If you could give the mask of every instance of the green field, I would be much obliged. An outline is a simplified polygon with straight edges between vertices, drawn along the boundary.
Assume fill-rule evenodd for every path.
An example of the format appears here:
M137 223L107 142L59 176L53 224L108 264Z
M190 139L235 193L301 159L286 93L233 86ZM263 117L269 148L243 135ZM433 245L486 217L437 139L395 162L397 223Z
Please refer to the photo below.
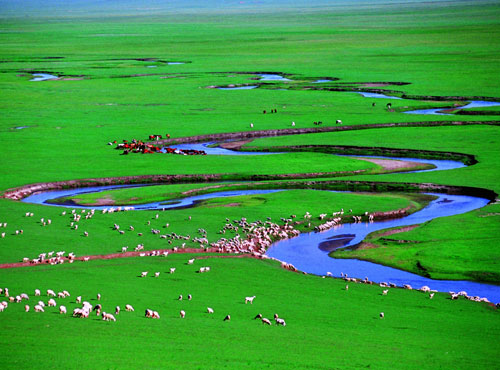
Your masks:
M244 188L290 188L278 193L209 199L187 209L106 213L79 221L76 231L70 209L29 204L2 197L0 201L0 233L0 264L19 262L52 251L74 252L78 257L111 254L143 242L146 251L179 247L182 242L162 239L150 232L153 228L180 235L200 236L205 229L209 243L221 239L219 231L229 220L274 221L297 215L299 231L310 231L320 223L318 214L347 210L342 222L373 212L386 212L410 207L412 213L428 203L429 197L413 193L335 193L321 190L338 189L330 181L385 182L384 188L412 189L407 183L470 187L500 193L499 134L498 107L467 109L482 114L416 115L403 113L415 109L462 106L471 100L499 101L500 5L496 0L420 2L285 0L255 2L205 1L136 2L0 0L0 196L11 189L37 183L147 175L198 175L196 183L176 183L77 196L69 199L79 204L119 206L171 200L189 195ZM288 271L268 259L207 257L201 250L198 254L171 253L168 257L136 257L0 269L0 287L8 287L12 295L28 293L29 302L10 303L0 315L2 368L256 368L499 368L498 312L494 304L449 299L447 293L437 293L433 299L421 292L391 288L386 297L381 287L344 281ZM494 199L488 206L462 215L436 219L408 231L385 236L374 232L357 249L335 251L336 257L364 259L416 273L440 279L462 279L500 284L499 205ZM166 154L122 154L113 141L147 140L152 133L175 139L195 135L331 127L338 131L262 138L246 142L243 149L287 152L262 156L185 156ZM364 160L332 155L333 146L356 146L359 154L373 154L385 147L440 158L473 158L472 165L454 170L401 174ZM79 295L94 305L100 292L104 311L112 313L118 304L122 309L115 322L105 322L93 312L88 320L70 317ZM68 290L72 297L55 300L68 308L68 315L59 315L57 307L34 313L38 298L47 303L46 289ZM260 312L270 320L276 312L288 323L285 327L264 325L253 317ZM287 77L289 81L261 81L259 75L266 72ZM359 91L382 93L403 99L364 98ZM56 75L58 80L31 81L35 72ZM258 85L257 89L229 91L213 87ZM159 311L161 320L143 318L146 307ZM311 226L304 222L304 212L312 213ZM253 305L243 303L246 296L256 295ZM322 146L313 151L288 146ZM211 266L209 273L196 273L200 266ZM136 312L124 312L125 303L134 305ZM35 288L43 290L40 298L32 296ZM208 175L219 175L212 182L204 183ZM141 271L150 271L147 278L139 278ZM185 247L199 247L190 239ZM112 229L118 223L124 234ZM194 266L186 262L195 256ZM236 237L232 230L225 237Z

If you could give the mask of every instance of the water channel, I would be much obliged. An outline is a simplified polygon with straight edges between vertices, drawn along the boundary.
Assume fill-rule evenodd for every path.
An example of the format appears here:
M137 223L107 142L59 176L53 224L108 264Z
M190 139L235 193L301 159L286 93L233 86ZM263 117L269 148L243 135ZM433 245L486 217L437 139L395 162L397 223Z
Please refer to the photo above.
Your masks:
M432 194L438 197L422 210L403 218L392 220L344 224L324 232L304 233L295 238L274 243L267 251L267 256L292 264L300 270L311 274L326 275L330 271L333 276L340 277L342 272L352 277L362 278L366 277L375 282L390 282L400 286L407 283L416 288L426 285L434 290L446 292L451 291L465 291L470 295L485 297L494 302L500 302L500 286L464 281L434 280L393 268L364 261L349 259L333 259L327 254L334 248L354 245L362 241L371 232L389 228L423 223L439 217L445 217L465 213L485 206L489 201L483 198L459 195ZM237 190L205 194L181 199L138 205L134 206L134 210L165 210L191 206L202 200L214 198L269 193L287 190ZM143 185L124 185L120 186L107 186L43 192L24 198L23 202L49 205L62 207L103 209L112 207L86 207L71 205L58 205L45 203L47 200L80 194L130 187L145 186ZM394 158L409 161L424 161L435 165L437 170L462 167L463 163L452 161L437 161L429 159ZM209 144L200 144L204 150L208 149L213 150L212 154L239 154L226 149L205 147ZM185 144L192 148L194 144Z

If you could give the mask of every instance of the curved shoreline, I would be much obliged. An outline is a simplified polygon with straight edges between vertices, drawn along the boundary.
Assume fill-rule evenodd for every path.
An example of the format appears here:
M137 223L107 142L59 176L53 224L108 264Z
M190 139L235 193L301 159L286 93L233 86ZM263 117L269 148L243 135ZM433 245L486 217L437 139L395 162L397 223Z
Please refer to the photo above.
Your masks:
M316 133L358 130L383 128L406 127L425 127L448 126L485 125L491 125L500 126L500 120L484 121L457 121L432 121L404 122L384 123L364 125L345 125L327 126L304 128L297 128L262 130L246 131L189 136L176 138L164 139L152 142L156 144L170 144L193 143L212 141L245 140L254 138Z

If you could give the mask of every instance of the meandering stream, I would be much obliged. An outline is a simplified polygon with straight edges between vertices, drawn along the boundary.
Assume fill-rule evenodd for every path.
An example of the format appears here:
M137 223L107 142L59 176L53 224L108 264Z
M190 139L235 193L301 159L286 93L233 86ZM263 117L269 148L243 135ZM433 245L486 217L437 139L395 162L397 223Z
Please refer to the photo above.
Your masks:
M334 276L341 277L341 272L353 277L362 278L366 277L375 282L390 282L399 286L409 284L416 288L426 285L433 289L444 292L465 290L470 295L485 297L494 302L500 302L500 286L464 281L456 281L434 280L393 268L373 263L351 259L333 259L328 254L332 245L345 247L359 243L371 232L392 227L420 224L439 217L445 217L468 212L483 207L488 203L488 199L459 195L433 194L439 197L422 210L403 218L383 221L344 224L325 232L304 233L295 238L281 241L274 244L267 250L267 256L292 264L300 270L311 274L326 275L329 271ZM267 190L239 190L211 193L181 199L144 204L133 206L134 210L172 209L192 206L202 200L223 197L269 193L286 190L269 189ZM24 198L23 202L49 205L46 201L63 197L128 187L147 186L145 185L123 185L121 186L106 186L43 192ZM463 167L463 163L454 161L441 161L429 159L393 158L408 161L416 161L434 164L437 170ZM196 144L214 154L243 154L220 148L208 148L206 144ZM83 207L77 206L76 208L91 208L97 209L112 208L109 206ZM54 206L75 208L76 205L49 204ZM195 144L189 144L190 149ZM252 152L247 154L256 155Z

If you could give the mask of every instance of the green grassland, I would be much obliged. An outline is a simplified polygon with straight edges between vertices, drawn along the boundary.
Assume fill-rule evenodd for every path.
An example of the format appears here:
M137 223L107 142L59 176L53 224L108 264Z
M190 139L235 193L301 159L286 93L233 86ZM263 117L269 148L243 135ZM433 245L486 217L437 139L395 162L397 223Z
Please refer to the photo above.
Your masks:
M369 162L322 153L293 152L264 156L228 156L122 155L108 142L146 138L151 134L185 136L258 130L314 127L314 121L358 128L380 123L443 121L497 121L498 114L438 116L404 114L405 110L463 105L465 100L499 100L500 6L497 1L407 1L403 4L383 1L247 2L145 2L144 6L125 2L45 2L0 0L0 192L27 184L89 178L165 174L222 174L235 181L248 180L252 175L325 174L325 179L429 183L478 187L499 192L499 127L491 125L367 129L254 140L247 145L260 148L284 145L348 145L457 152L474 155L478 163L462 169L412 174L381 174L381 168ZM121 312L116 322L104 322L93 315L86 321L59 314L51 307L43 314L33 313L34 297L28 301L32 311L25 313L22 304L11 303L0 315L2 368L283 368L499 368L498 313L495 307L463 300L451 301L442 293L432 299L420 292L392 289L386 297L377 286L351 284L347 292L343 281L289 272L273 261L244 258L215 258L186 265L192 254L172 254L167 257L124 258L0 270L0 287L8 287L14 295L39 289L69 290L72 295L65 304L72 311L77 294L95 304L95 294L102 293L104 310L131 303L136 313ZM15 262L54 250L72 251L78 256L113 253L144 242L146 250L174 247L148 231L155 226L165 232L196 236L199 228L207 229L209 241L215 241L226 218L255 220L324 213L353 208L352 214L422 206L430 199L402 194L343 194L305 189L270 194L208 200L192 208L160 212L97 213L90 221L82 219L78 232L69 228L71 219L58 208L0 199L0 222L8 222L5 238L0 239L0 263ZM417 260L431 277L498 282L499 204L491 204L482 209L459 216L433 220L413 230L385 237L369 236L372 247L340 252L344 256L362 258L418 273ZM91 204L102 197L129 204L174 199L186 191L218 184L175 184L81 196L80 201ZM259 312L270 319L276 312L286 319L287 327L265 326L252 318ZM407 97L401 100L363 98L356 89ZM258 81L259 72L281 73L292 81ZM36 71L57 75L59 80L29 82ZM257 89L228 91L208 87L259 84ZM144 308L159 310L161 320L144 319ZM138 278L141 271L162 271L160 278ZM338 177L340 172L366 170L366 174ZM213 267L207 275L194 273L202 265ZM244 296L257 295L254 305L244 305ZM178 302L177 296L191 293L194 300ZM122 235L111 229L116 222L127 232ZM51 218L51 225L41 226L41 218ZM207 305L214 308L215 315L205 314ZM174 275L165 274L171 266L178 268ZM319 78L334 81L318 84L312 83ZM187 311L185 320L179 318L180 309ZM227 313L232 321L221 321Z
M392 288L387 296L382 295L382 287L351 283L348 292L341 280L307 276L282 270L276 262L241 258L232 260L219 258L195 261L194 265L187 265L187 255L170 255L166 258L151 257L93 261L82 264L13 269L2 272L2 282L10 287L12 292L31 292L36 288L43 290L41 300L46 300L45 289L68 290L72 297L56 300L70 311L77 306L75 299L78 295L93 304L97 303L96 294L100 292L103 311L112 312L118 304L122 309L115 322L104 322L93 313L87 320L58 314L58 308L46 308L45 313L24 312L24 304L11 304L2 314L0 325L4 338L0 343L3 353L1 363L4 368L26 367L35 362L37 366L65 368L83 367L112 368L279 368L387 368L393 366L395 355L403 368L455 367L457 363L471 363L480 368L496 366L499 347L497 331L499 317L496 311L487 305L464 300L450 301L445 294L437 294L431 301L425 293ZM276 313L286 321L286 327L268 326L253 318L259 313L270 319ZM159 312L161 320L143 318L146 307ZM196 273L200 266L210 266L212 271L202 274ZM244 297L256 295L253 305L244 304ZM124 312L125 304L131 304L136 312ZM146 278L139 278L141 271L150 271ZM186 312L184 320L179 317L180 309ZM171 275L166 272L174 266L177 271ZM157 279L151 276L156 270L161 273ZM208 307L213 308L214 314L206 313ZM222 321L228 313L231 321ZM186 299L188 294L193 295L191 302ZM180 293L185 298L181 301L177 300ZM384 312L384 319L379 318L379 312ZM33 307L34 296L28 303Z
M53 207L25 204L26 210L34 213L34 217L25 217L25 213L20 213L18 208L3 200L5 213L1 221L8 223L7 234L3 242L8 243L9 247L0 249L0 261L5 262L20 262L24 257L35 258L42 252L48 253L53 250L64 250L68 253L73 251L77 256L85 255L108 254L120 252L122 247L129 246L131 251L137 244L144 244L144 250L162 249L180 245L179 240L172 244L152 233L150 229L158 229L163 234L176 233L182 235L191 235L191 241L185 241L187 247L199 247L199 244L192 241L197 236L199 227L205 229L210 243L217 241L222 237L230 238L237 234L233 231L229 231L223 236L219 232L226 223L226 217L231 220L245 218L251 222L259 220L266 221L269 216L273 222L279 223L281 218L288 218L294 213L302 224L296 227L305 231L312 231L319 222L319 214L337 212L352 209L352 213L346 214L346 220L353 215L362 215L366 212L383 212L412 206L412 212L420 209L429 199L419 197L388 195L377 196L309 190L291 190L276 193L220 198L204 201L191 208L160 211L139 211L104 214L97 212L90 220L82 217L77 230L70 226L73 219L68 208L66 215L62 215L62 210L58 207ZM307 211L315 217L311 221L311 227L305 227L303 216ZM121 235L112 227L116 222L125 233ZM41 218L52 220L50 225L42 226ZM23 235L15 235L15 231L22 224ZM134 226L134 231L129 231L129 226ZM89 233L88 238L83 235L84 231ZM167 189L171 186L163 186L159 188ZM299 204L295 199L303 199Z

